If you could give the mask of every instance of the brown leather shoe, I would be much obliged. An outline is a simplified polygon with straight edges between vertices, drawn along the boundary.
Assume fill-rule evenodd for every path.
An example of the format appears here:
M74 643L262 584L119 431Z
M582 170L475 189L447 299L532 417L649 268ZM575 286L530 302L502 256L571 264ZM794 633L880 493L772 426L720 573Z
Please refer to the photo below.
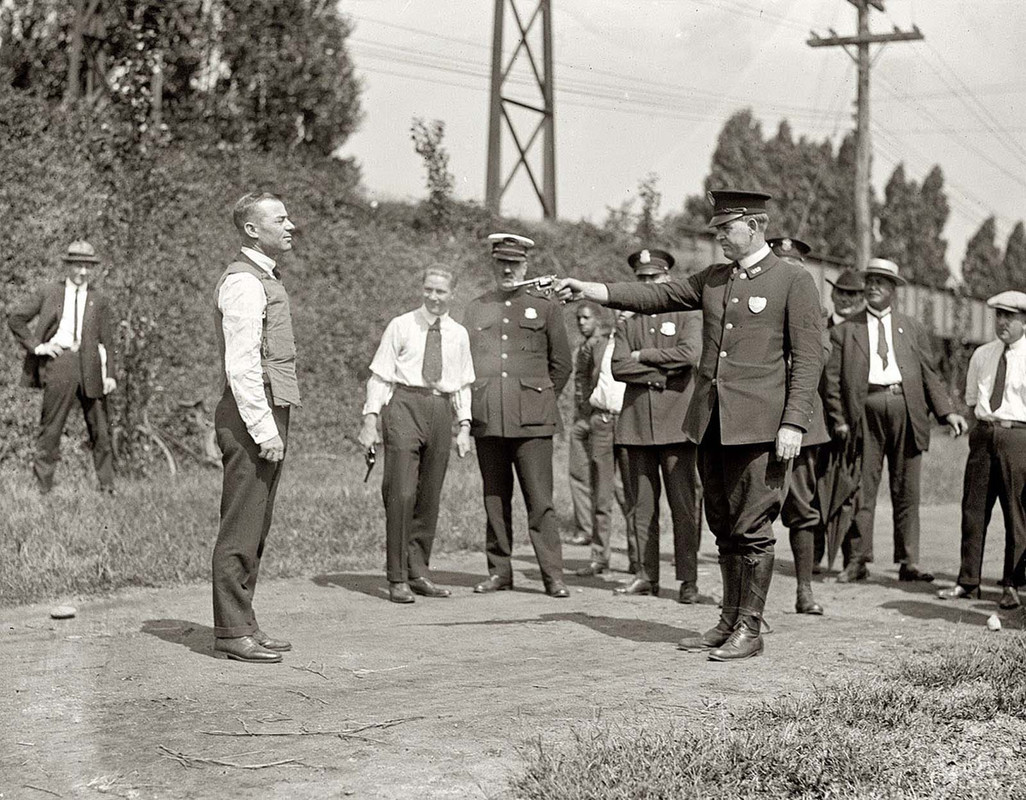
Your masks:
M409 604L415 602L415 598L410 586L407 582L390 582L389 591L389 598L391 602L401 604Z
M582 577L589 577L596 576L609 571L608 565L598 563L593 561L586 566L576 570L575 575Z
M904 582L932 582L934 579L934 575L919 568L915 565L911 565L901 564L899 568L899 573L898 580Z
M694 604L699 603L701 598L696 583L684 581L680 584L677 602L681 604Z
M852 561L838 575L836 579L836 583L849 583L867 580L869 574L869 570L863 562Z
M490 575L488 578L475 585L473 589L474 593L489 593L499 591L508 591L513 589L513 582L512 578L506 578L496 575Z
M281 640L270 637L258 628L252 635L256 642L266 649L278 652L283 652L290 651L292 647L291 643L286 640Z
M252 663L277 663L282 661L281 654L265 648L257 642L253 636L244 636L228 638L215 637L214 650L217 657L237 660Z
M947 589L942 589L937 592L937 598L944 600L952 600L973 598L979 599L981 595L980 587L967 588L957 583L954 587Z
M659 592L659 585L643 579L636 578L628 583L622 583L613 589L613 593L619 595L635 595L648 596L646 595L658 596Z
M422 577L409 580L409 588L416 594L428 597L439 598L443 598L451 596L451 591L436 585L426 577Z
M1020 598L1017 589L1011 586L1005 586L1002 596L998 604L1001 609L1014 609L1020 607Z

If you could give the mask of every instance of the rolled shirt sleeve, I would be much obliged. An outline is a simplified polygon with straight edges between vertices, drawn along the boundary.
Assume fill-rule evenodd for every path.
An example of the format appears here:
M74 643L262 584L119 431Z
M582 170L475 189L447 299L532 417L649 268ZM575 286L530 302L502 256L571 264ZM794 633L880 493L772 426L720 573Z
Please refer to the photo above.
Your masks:
M218 306L223 316L222 326L225 342L225 371L227 380L246 428L256 444L262 444L279 435L265 391L261 362L261 348L263 332L263 318L266 305L266 297L259 280L249 273L237 273L228 276L223 283L218 298Z
M471 421L471 387L476 378L474 370L470 346L469 335L465 327L459 324L456 337L458 357L458 378L459 388L452 393L452 403L455 416L459 422Z

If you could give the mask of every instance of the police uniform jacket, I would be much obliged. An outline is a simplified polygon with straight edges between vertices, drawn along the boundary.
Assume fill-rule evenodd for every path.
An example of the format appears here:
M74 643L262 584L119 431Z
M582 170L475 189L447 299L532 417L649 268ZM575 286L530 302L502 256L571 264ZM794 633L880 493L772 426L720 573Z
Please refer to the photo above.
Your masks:
M703 320L703 347L694 393L683 427L689 441L701 443L715 408L720 418L720 438L722 445L742 445L773 442L782 423L807 431L812 423L814 398L822 368L822 340L823 322L818 292L812 276L800 265L780 259L771 253L755 264L731 277L733 264L715 264L681 281L658 284L623 283L608 286L610 306L646 313L701 309Z
M931 411L940 419L955 411L942 380L934 368L932 350L927 332L917 320L893 309L891 323L895 357L902 377L902 388L916 448L920 451L928 450L931 424L928 415ZM830 330L832 348L827 367L827 413L832 427L845 423L852 429L861 424L869 385L868 381L870 361L867 325L868 312L864 310Z
M463 323L468 330L476 380L472 387L472 431L473 436L533 437L554 435L557 425L556 398L568 381L572 368L572 358L564 323L561 305L525 290L509 293L493 290L471 301L466 309Z
M694 390L694 376L702 350L702 322L700 312L677 312L657 314L637 314L618 323L612 360L613 377L626 383L623 406L615 432L615 444L636 446L669 444L688 441L680 423L686 415ZM639 360L630 357L633 351L639 351Z

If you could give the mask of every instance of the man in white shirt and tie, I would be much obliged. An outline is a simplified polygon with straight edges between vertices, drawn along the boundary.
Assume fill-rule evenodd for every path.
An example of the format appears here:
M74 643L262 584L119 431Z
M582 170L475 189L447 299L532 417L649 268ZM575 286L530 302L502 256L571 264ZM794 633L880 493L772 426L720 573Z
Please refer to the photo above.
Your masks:
M470 453L471 387L475 378L467 330L448 315L456 280L452 272L440 264L423 270L423 304L417 309L392 319L386 328L370 368L363 422L358 438L362 446L370 450L383 440L385 450L382 491L386 514L386 559L390 601L403 604L415 602L414 593L427 597L449 597L450 591L434 584L427 575L437 524L440 496L449 460L453 416L458 421L457 450L460 459ZM377 433L380 416L383 438Z
M986 301L995 312L996 339L977 348L970 361L966 380L965 401L974 411L977 423L969 437L970 452L966 464L962 501L961 564L956 586L938 592L939 597L946 600L979 597L985 536L996 499L1000 502L1005 524L1005 553L1002 580L1004 590L998 606L1007 609L1020 607L1018 587L1026 585L1023 556L1026 551L1026 509L1023 502L1026 489L1026 325L1026 293L1019 291L1003 291Z
M63 260L67 268L66 280L44 287L10 312L8 325L27 352L21 385L43 389L42 413L33 468L41 493L46 494L52 489L62 433L71 408L77 400L83 411L92 448L93 461L101 492L113 493L113 459L110 434L104 397L116 388L113 315L106 297L89 283L90 271L99 261L92 246L84 240L70 243ZM34 329L29 325L34 318L36 322Z
M929 412L948 424L955 436L967 430L966 420L956 412L934 365L928 334L917 320L891 308L898 286L906 284L894 262L880 258L870 258L865 271L867 309L830 329L831 351L826 370L826 409L834 437L843 439L861 428L864 442L861 481L861 501L845 548L851 557L838 582L863 580L869 575L865 564L873 560L873 533L877 493L885 457L887 461L893 510L894 538L894 562L899 564L898 578L902 581L933 581L933 575L919 568L919 533L920 473L923 452L928 449L931 427Z

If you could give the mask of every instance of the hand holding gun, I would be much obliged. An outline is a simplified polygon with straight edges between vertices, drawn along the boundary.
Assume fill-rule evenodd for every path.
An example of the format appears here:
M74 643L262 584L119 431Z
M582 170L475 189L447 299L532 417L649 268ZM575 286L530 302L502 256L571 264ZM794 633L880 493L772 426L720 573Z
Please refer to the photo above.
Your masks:
M372 445L365 450L365 461L367 469L363 483L367 482L376 463L376 448Z

